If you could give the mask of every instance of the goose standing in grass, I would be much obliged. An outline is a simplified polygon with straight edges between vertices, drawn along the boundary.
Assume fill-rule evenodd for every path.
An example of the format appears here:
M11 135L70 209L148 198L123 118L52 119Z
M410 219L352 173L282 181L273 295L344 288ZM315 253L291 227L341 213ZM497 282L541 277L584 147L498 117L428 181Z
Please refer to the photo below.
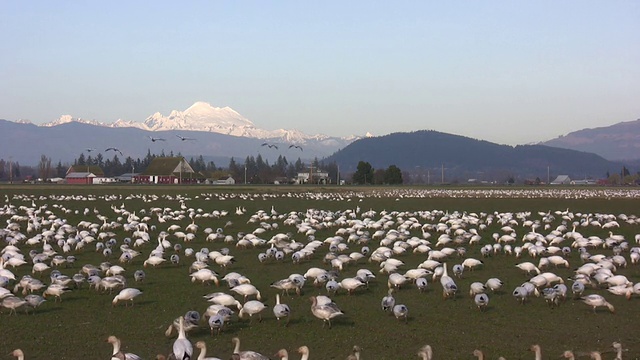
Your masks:
M398 304L393 307L393 313L397 320L404 320L405 323L409 322L408 321L408 308L406 305L402 304Z
M243 319L245 314L248 314L250 318L248 323L251 323L253 315L258 314L260 323L262 321L262 317L261 313L267 306L263 303L257 300L251 300L243 304L240 310L238 316Z
M307 346L303 345L304 346L300 346L297 350L298 353L301 354L301 359L299 360L308 360L309 358L309 349Z
M566 359L573 360L575 360L575 356L573 352L574 351L569 350L565 350L562 355L560 356Z
M256 296L257 300L261 300L261 295L260 293L254 285L250 284L241 284L229 289L232 291L240 295L244 295L244 301L246 302L248 297L254 295Z
M615 309L613 305L608 302L604 297L598 294L591 294L580 298L586 305L594 307L593 308L594 315L596 312L596 307L607 307L611 313L615 313Z
M141 360L141 357L135 354L131 353L125 353L121 351L121 343L120 339L112 335L108 337L107 342L113 345L113 350L111 360Z
M178 338L174 341L173 346L173 353L176 359L177 360L191 360L193 352L193 346L186 336L184 325L184 318L181 316L179 319L179 331Z
M473 355L477 357L478 360L484 360L484 355L482 351L478 349L476 349L473 351Z
M323 328L325 323L328 323L330 329L331 327L331 319L344 314L338 307L335 303L331 301L324 303L318 303L318 297L314 296L310 296L310 301L312 302L311 309L312 314L319 319L323 320Z
M393 288L390 288L387 295L382 298L381 304L382 310L386 312L391 311L395 305L395 299L393 296Z
M20 349L15 349L10 355L14 356L17 360L23 360L25 359L24 352Z
M234 337L231 341L235 344L233 352L233 359L244 360L269 360L269 358L257 352L253 351L240 351L240 340L238 337Z
M114 306L120 301L125 301L125 306L127 306L127 301L131 301L131 306L133 306L133 300L138 296L142 294L142 293L139 289L131 288L126 288L122 290L121 290L119 294L115 296L112 302L113 307Z
M612 346L614 349L616 353L616 356L614 360L622 360L622 354L623 350L622 348L622 344L618 342L613 342Z
M350 360L360 360L361 357L360 356L362 349L357 345L355 345L352 349L352 354L351 354L345 359Z
M433 356L433 354L432 347L429 345L425 345L418 351L417 355L423 359L421 360L432 360Z
M485 284L485 287L489 288L492 292L494 292L498 290L503 286L503 282L500 279L496 278L489 278Z
M537 344L531 345L530 350L530 351L534 352L535 356L535 360L542 360L542 358L541 347Z
M282 360L288 360L288 351L285 349L281 349L273 356L275 357Z
M197 358L197 360L222 360L216 357L206 357L207 347L206 348L206 343L203 341L198 341L195 346L201 350L199 355Z
M19 298L15 296L9 296L2 299L2 301L1 306L10 309L10 311L9 315L13 314L17 315L17 309L27 304L27 302L23 299Z
M474 301L476 305L480 311L484 311L487 307L489 302L489 296L484 293L479 294L475 295Z
M280 295L276 293L276 303L273 308L273 312L278 321L282 318L284 317L288 318L285 324L286 327L288 324L290 319L290 315L291 311L289 306L286 304L282 304L280 301Z
M592 351L591 353L590 351L590 358L596 360L602 360L602 357L600 352L596 351Z

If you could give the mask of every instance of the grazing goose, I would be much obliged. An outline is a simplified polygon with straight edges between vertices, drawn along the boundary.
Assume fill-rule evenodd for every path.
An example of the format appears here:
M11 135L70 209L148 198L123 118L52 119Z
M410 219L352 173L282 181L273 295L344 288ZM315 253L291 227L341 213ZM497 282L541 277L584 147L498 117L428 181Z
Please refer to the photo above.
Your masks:
M260 293L254 285L250 284L241 284L229 289L232 291L240 295L244 295L244 301L246 302L248 297L254 295L256 296L257 300L261 300L261 295Z
M288 325L291 311L289 306L286 304L281 304L280 299L280 295L276 293L276 303L273 308L273 312L278 321L282 318L284 317L288 318L285 324L286 327Z
M181 316L179 319L179 333L178 338L174 341L173 346L173 353L176 359L177 360L191 360L193 352L193 347L190 341L187 339L184 326L184 318Z
M560 356L566 359L573 360L575 360L575 356L573 352L569 350L565 350L562 355Z
M122 290L121 290L119 294L115 296L113 300L112 301L112 305L114 306L119 302L117 301L129 301L131 302L131 306L133 306L133 300L138 296L142 294L142 293L139 289L131 288L126 288ZM127 306L127 303L125 302L125 306Z
M310 299L312 303L311 307L311 311L314 316L322 320L323 320L323 328L325 323L328 323L330 329L331 327L331 319L344 314L338 307L335 303L331 301L327 303L320 304L316 296L311 296Z
M408 308L406 305L402 304L398 304L393 307L393 313L397 320L405 320L405 324L408 320Z
M475 296L474 300L476 305L480 311L484 311L487 307L489 302L489 298L487 294L482 293L475 295Z
M601 353L597 351L593 351L591 352L590 353L590 358L596 360L602 360Z
M234 337L232 340L235 346L233 352L233 360L269 360L269 358L257 352L251 351L240 351L240 340L238 337Z
M288 351L285 349L281 349L273 356L282 360L288 360Z
M608 302L605 298L600 295L596 294L591 294L580 298L584 303L588 305L593 307L594 315L596 312L596 308L599 307L607 307L611 313L615 313L615 309L613 305Z
M245 314L248 314L250 318L248 323L251 323L253 315L258 314L260 323L262 321L262 317L261 313L267 306L263 303L257 300L250 300L243 305L240 310L238 316L243 319Z
M485 286L491 290L493 292L494 292L498 290L503 286L503 282L500 279L496 278L490 278L485 284Z
M121 346L121 342L120 339L113 335L108 337L107 342L113 345L113 351L111 359L114 360L141 360L141 357L135 354L131 353L125 353L120 350Z
M395 305L395 299L393 296L393 288L392 288L388 290L388 295L383 297L381 302L381 306L383 311L391 311Z

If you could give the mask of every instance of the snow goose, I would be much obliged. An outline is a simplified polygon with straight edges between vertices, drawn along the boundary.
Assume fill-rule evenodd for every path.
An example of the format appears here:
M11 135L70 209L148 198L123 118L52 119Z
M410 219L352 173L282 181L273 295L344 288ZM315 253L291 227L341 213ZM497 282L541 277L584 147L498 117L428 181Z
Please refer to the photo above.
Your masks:
M17 315L17 309L27 304L25 300L15 296L9 296L2 299L2 303L0 305L3 307L10 309L10 311L9 316L12 312L13 313Z
M124 360L141 360L141 357L135 354L131 353L125 353L120 350L121 346L121 340L115 336L111 335L105 340L113 346L113 350L111 359Z
M496 278L489 278L485 284L485 287L489 288L492 292L494 292L498 290L503 286L503 282L500 279Z
M388 278L388 287L391 288L400 289L402 285L403 285L407 282L407 278L403 275L398 273L391 273Z
M473 351L473 355L477 357L478 360L484 360L484 355L482 351L478 349L476 349Z
M174 341L173 346L173 353L176 359L177 360L186 360L191 359L193 352L193 346L189 340L187 339L184 327L184 318L181 316L179 319L179 333L178 338Z
M289 306L286 304L282 304L280 301L280 295L276 293L276 303L273 308L273 312L278 321L285 316L287 319L285 326L287 326L289 322L290 316L291 311Z
M257 300L261 300L261 295L260 293L254 285L250 284L241 284L229 289L232 291L240 295L241 295L245 296L244 297L245 302L249 296L255 295L257 299Z
M238 337L234 337L232 340L235 346L233 351L233 355L232 359L236 360L269 360L269 358L257 352L251 351L240 351L240 340Z
M593 308L594 313L596 313L596 308L604 306L608 308L611 313L615 313L615 309L613 305L608 302L605 298L598 294L591 294L580 298L583 302L589 306L592 306Z
M618 342L613 342L612 346L616 352L616 358L613 360L622 360L622 354L623 350L622 348L622 344Z
M301 359L299 360L308 360L309 358L309 349L308 347L303 345L304 346L300 346L297 350L298 353L301 354Z
M480 311L484 311L487 307L489 302L489 296L483 293L481 293L475 295L474 301L476 305Z
M365 286L366 284L360 280L356 278L344 278L344 279L340 281L340 287L341 287L347 290L349 296L350 295L358 288L362 286Z
M486 290L485 285L479 282L472 282L474 283L470 284L470 288L469 295L472 297L479 294L485 293Z
M523 262L516 265L515 266L520 269L524 271L527 275L530 275L530 273L535 271L538 274L542 273L541 272L533 263L529 262Z
M252 317L253 315L258 314L260 323L262 321L262 317L261 313L267 306L263 303L257 300L250 300L243 305L240 309L238 316L243 319L245 314L248 314L250 318L248 323L251 323Z
M273 356L282 360L288 360L288 351L285 349L281 349Z
M402 304L398 304L393 307L393 313L397 320L404 320L405 323L408 322L408 308L406 305Z
M395 305L395 299L393 296L393 288L392 288L388 290L388 294L382 298L381 304L382 310L386 312L388 311L392 311L392 310Z
M323 320L323 328L325 323L328 323L330 329L331 327L331 319L344 314L338 307L335 303L329 300L331 302L320 303L317 296L311 296L310 299L312 303L311 307L311 311L314 316L322 320Z
M131 288L126 288L121 290L119 294L115 296L112 302L113 307L114 306L119 302L117 301L129 301L131 302L131 306L133 306L133 300L138 296L142 294L142 293L139 289ZM126 306L127 303L125 302L125 306Z
M14 356L17 360L23 360L25 359L24 354L24 352L20 349L15 349L10 355Z
M429 345L425 345L419 350L420 351L416 354L424 360L432 360L433 354L432 347Z
M222 360L216 357L206 357L206 350L207 352L206 343L203 341L199 341L196 343L196 347L200 349L201 349L199 356L198 355L197 360Z
M530 350L531 351L535 353L535 360L542 360L541 348L539 345L535 344L533 345L531 345Z
M565 350L561 356L562 357L566 359L573 360L575 360L575 356L573 352L574 351L566 350L566 352Z
M360 360L360 354L362 350L359 346L355 345L352 349L352 354L351 354L345 359L350 360Z

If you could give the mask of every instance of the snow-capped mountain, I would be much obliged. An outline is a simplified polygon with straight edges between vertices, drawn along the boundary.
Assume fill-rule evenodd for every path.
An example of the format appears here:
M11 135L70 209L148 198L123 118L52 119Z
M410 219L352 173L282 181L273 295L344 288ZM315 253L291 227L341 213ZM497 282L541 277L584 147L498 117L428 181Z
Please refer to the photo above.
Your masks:
M94 120L87 120L80 118L74 118L69 115L65 115L56 120L40 125L50 127L68 123L73 121L87 124L117 128L132 127L148 131L167 131L171 130L211 132L228 135L278 141L297 144L304 144L311 140L319 142L338 143L343 146L360 138L354 135L344 138L335 138L322 134L308 135L296 129L288 130L284 129L266 130L256 127L254 123L229 107L214 107L205 102L197 102L184 111L173 110L167 117L158 112L146 118L143 122L129 121L120 119L112 123L105 123Z

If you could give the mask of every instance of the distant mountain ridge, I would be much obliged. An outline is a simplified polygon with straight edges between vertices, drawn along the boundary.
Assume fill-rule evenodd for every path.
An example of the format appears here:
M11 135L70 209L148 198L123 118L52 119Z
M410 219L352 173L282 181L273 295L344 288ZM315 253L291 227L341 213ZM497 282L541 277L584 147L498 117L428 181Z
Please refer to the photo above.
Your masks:
M310 140L317 141L331 141L341 143L345 145L358 138L358 136L340 137L332 137L324 134L308 135L298 130L292 129L265 130L256 127L254 123L229 107L213 107L209 103L198 101L184 111L173 110L167 117L158 112L146 118L143 122L129 121L119 119L112 123L107 123L94 120L88 120L80 118L75 118L70 115L64 115L53 121L42 124L37 126L51 127L74 122L98 126L117 128L130 127L148 131L164 131L173 130L214 132L220 134L269 140L275 140L304 145ZM19 120L18 123L32 123L27 120Z
M511 176L522 179L533 179L537 177L544 181L550 176L565 174L575 179L592 178L604 178L607 171L615 172L620 168L619 164L607 160L595 154L540 145L520 145L516 146L500 145L486 141L429 130L407 133L395 133L383 136L359 139L324 160L328 162L336 162L344 172L354 171L359 161L369 162L375 169L384 169L394 164L404 171L426 175L440 183L443 171L446 179L475 179L493 181L499 181Z
M622 122L610 126L578 130L551 140L541 143L548 146L595 153L609 160L636 160L640 159L640 119L632 121Z

